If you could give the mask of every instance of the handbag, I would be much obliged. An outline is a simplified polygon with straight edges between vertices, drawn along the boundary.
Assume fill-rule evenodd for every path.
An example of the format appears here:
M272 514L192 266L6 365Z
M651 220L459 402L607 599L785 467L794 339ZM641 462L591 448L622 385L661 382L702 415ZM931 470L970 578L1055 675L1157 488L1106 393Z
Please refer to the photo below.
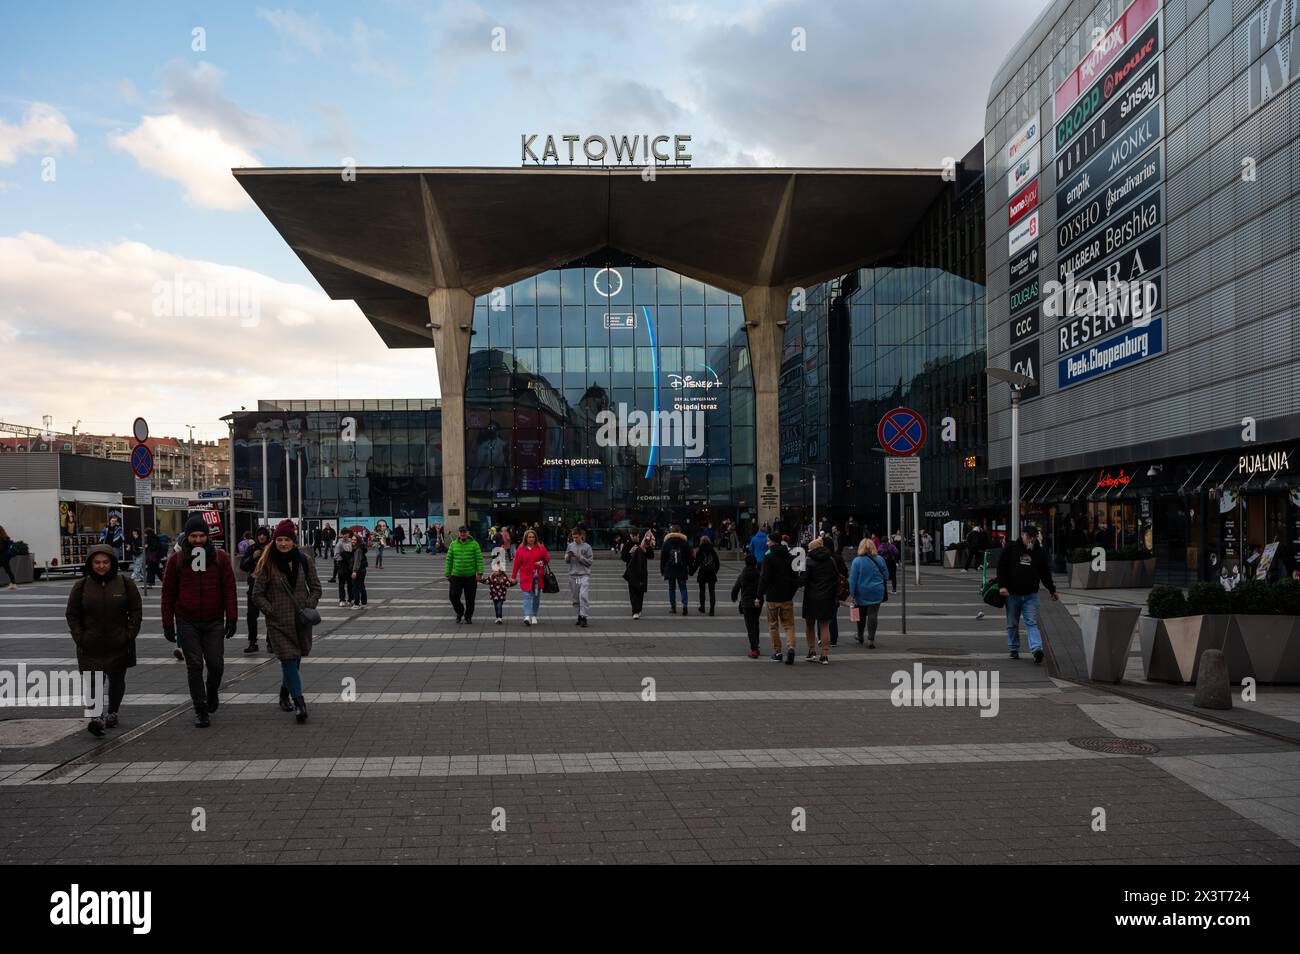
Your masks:
M314 608L300 606L294 597L294 593L283 576L277 574L277 578L295 606L297 621L307 626L314 627L322 622L321 614Z
M984 603L994 608L1001 609L1005 607L1006 603L1006 598L999 593L1000 588L996 580L990 580L985 585L982 591L981 597Z
M543 593L548 594L554 594L559 593L560 589L558 582L548 563L544 564L543 583Z

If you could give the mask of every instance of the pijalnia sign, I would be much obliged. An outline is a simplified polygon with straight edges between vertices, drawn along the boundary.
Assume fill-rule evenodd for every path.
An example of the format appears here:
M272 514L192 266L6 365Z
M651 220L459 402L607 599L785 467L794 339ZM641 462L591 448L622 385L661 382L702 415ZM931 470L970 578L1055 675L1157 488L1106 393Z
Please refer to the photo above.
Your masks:
M570 134L526 134L521 134L521 165L577 164L584 160L589 164L635 167L671 163L678 165L689 165L693 157L685 151L693 137L682 134L652 136L648 134L611 136ZM666 150L669 143L673 144L671 154Z

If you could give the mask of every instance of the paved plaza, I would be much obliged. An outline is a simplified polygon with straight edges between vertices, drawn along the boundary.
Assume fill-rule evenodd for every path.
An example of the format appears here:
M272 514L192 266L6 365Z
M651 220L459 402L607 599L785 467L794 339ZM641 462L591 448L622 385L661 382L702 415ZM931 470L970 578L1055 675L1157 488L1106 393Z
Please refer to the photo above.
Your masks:
M130 671L121 727L97 741L74 707L0 709L0 858L9 863L498 862L1257 863L1300 863L1300 749L1278 738L1052 677L1028 658L1008 660L1000 613L978 620L977 575L930 568L908 592L908 634L900 634L900 599L884 604L876 650L858 646L845 609L829 667L806 662L802 620L795 665L775 664L764 622L761 659L748 659L743 622L727 597L739 564L724 561L716 616L671 615L657 574L641 620L632 621L620 561L600 558L594 567L590 629L576 628L561 569L562 594L544 597L539 628L522 626L519 590L511 589L505 625L496 625L484 587L472 625L456 625L446 599L442 557L389 554L369 578L370 606L350 611L324 599L317 645L302 670L311 719L303 726L275 706L280 667L269 654L244 655L244 623L228 643L222 706L207 731L194 730L183 669L160 634L157 588L147 595L138 666ZM52 580L0 595L0 670L76 668L63 614L70 582ZM894 673L914 674L921 671L970 672L987 687L996 672L996 705L895 705ZM1263 687L1259 699L1279 719L1300 723L1300 695ZM1151 743L1147 749L1080 745L1097 738Z

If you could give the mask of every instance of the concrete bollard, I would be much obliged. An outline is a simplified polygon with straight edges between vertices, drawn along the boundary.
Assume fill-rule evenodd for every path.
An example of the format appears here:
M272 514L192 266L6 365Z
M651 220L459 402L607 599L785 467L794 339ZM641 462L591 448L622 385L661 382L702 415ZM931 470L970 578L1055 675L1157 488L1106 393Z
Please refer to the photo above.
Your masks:
M1232 708L1231 692L1226 658L1221 650L1207 648L1201 657L1193 705L1203 708L1226 710Z

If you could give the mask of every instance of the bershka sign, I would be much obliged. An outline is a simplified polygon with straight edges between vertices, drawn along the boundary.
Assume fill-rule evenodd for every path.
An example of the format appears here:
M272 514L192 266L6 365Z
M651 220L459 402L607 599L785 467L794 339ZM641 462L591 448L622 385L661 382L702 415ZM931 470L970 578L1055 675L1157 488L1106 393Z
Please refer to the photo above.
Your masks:
M1012 199L1008 206L1008 226L1013 225L1031 211L1037 207L1039 196L1038 181L1035 180L1019 194Z
M1122 131L1130 120L1160 95L1160 78L1159 61L1155 61L1139 78L1128 91L1112 102L1095 122L1085 128L1076 140L1057 150L1056 166L1058 183L1098 152L1115 136Z
M563 134L557 138L564 144L568 165L576 164L584 157L588 164L640 167L655 164L674 163L678 165L689 165L693 157L685 150L693 137L681 134L652 136L648 134L614 136ZM521 165L561 164L560 150L556 144L557 137L551 134L545 135L540 155L535 151L541 134L521 134ZM672 155L660 149L671 142L673 146ZM612 149L612 161L606 161Z
M1037 145L1041 139L1040 115L1036 110L1033 115L1008 142L1003 151L1003 163L1009 171L1017 161L1025 156L1033 146Z
M1239 473L1254 475L1260 473L1267 473L1271 474L1291 469L1290 450L1239 456Z
M1135 241L1149 234L1159 227L1161 220L1161 191L1157 188L1153 193L1139 202L1136 208L1124 215L1121 220L1089 238L1067 256L1057 260L1058 281L1066 282L1071 274L1078 274L1093 263L1106 258L1126 248Z
M1040 327L1040 309L1032 308L1023 314L1014 316L1011 321L1011 329L1010 340L1012 344L1016 344L1037 334Z
M1121 211L1151 186L1160 181L1162 165L1162 149L1153 150L1130 174L1117 179L1058 226L1058 253L1070 247L1094 228L1103 224L1115 213Z
M1039 214L1036 210L1024 220L1011 228L1008 234L1009 254L1014 255L1039 238Z
M1089 162L1071 179L1058 186L1056 194L1057 218L1062 219L1085 198L1113 177L1121 173L1152 144L1160 138L1162 110L1158 106L1151 109L1122 136Z
M1131 39L1139 34L1144 26L1158 13L1162 0L1135 0L1092 46L1089 52L1054 93L1055 118L1059 118L1119 55Z
M1009 302L1010 313L1014 315L1018 312L1034 304L1039 300L1040 290L1040 282L1036 275L1020 287L1011 291Z
M1058 151L1083 129L1097 113L1141 74L1144 78L1149 74L1149 68L1157 59L1159 48L1159 19L1151 22L1123 55L1115 67L1107 71L1073 106L1055 127L1053 139Z
M1013 195L1037 175L1040 168L1041 147L1037 143L1012 165L1007 175L1007 195Z
M1039 260L1039 247L1037 242L1028 249L1012 259L1009 264L1009 282L1015 282L1025 277L1032 271L1038 268Z

